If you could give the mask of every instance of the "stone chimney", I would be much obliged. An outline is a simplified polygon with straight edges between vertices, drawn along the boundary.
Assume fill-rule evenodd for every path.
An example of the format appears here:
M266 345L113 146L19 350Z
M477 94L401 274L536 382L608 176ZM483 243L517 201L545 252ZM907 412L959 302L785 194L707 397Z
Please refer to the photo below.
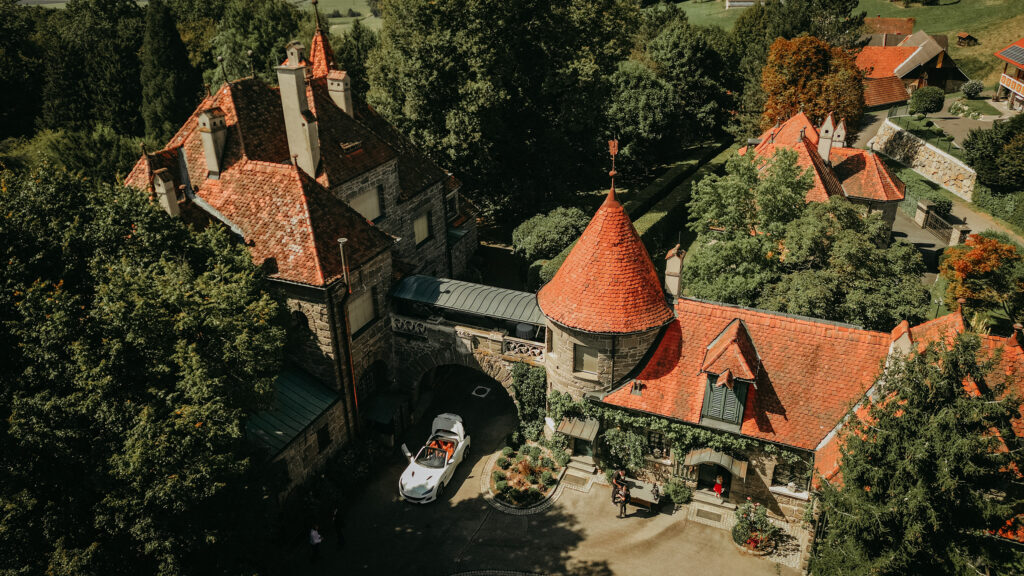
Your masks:
M297 166L313 178L320 161L320 152L317 119L309 109L307 95L307 68L304 57L304 46L299 42L290 42L287 47L287 64L276 67L290 154L297 157Z
M336 105L347 114L352 117L354 113L353 106L353 100L351 88L351 80L346 71L331 70L327 77L329 94Z
M665 291L675 299L679 297L681 293L681 270L685 251L681 249L679 243L666 253L666 264L664 284Z
M836 127L832 137L833 147L838 147L842 148L846 147L846 142L847 132L845 124L845 120L840 120L839 124Z
M830 164L830 154L833 143L833 138L835 127L831 112L819 129L818 140L818 154L826 164Z
M180 212L177 193L172 176L166 168L157 169L153 174L153 183L154 195L158 203L167 213L173 217L178 217Z
M201 111L198 117L199 130L204 151L209 178L218 179L222 168L223 152L226 139L226 119L225 114L218 106Z

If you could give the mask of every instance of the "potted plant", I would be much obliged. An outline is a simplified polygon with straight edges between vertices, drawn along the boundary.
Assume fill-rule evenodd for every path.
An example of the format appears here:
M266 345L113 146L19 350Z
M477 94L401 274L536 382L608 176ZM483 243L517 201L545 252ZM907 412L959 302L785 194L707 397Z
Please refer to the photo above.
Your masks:
M781 529L770 521L767 515L767 508L751 501L751 497L747 497L746 501L735 510L737 522L732 531L733 539L743 550L754 554L765 555L774 550Z

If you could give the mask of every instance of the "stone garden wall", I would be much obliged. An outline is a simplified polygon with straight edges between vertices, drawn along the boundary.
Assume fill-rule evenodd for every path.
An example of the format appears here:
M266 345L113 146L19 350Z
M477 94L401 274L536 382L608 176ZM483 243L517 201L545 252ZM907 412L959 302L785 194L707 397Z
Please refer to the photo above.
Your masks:
M908 166L926 178L938 184L967 201L971 201L977 175L971 168L961 161L905 131L887 119L869 143L870 147Z

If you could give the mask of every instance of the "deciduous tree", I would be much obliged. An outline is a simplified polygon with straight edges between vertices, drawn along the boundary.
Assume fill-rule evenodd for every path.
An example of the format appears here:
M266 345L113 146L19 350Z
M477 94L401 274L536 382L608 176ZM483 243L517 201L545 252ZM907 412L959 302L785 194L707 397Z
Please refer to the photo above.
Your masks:
M986 311L1001 310L1012 320L1021 320L1024 313L1024 262L1017 246L985 235L971 234L963 244L947 248L940 266L940 274L947 280L946 301L953 302L960 298L965 298L967 307Z
M861 575L950 574L968 576L1011 573L1009 561L1021 567L1021 552L992 535L1024 510L1013 454L1006 450L1010 419L1018 416L1021 399L1007 392L1007 385L1021 376L992 370L991 354L982 349L977 335L967 333L958 335L949 348L935 344L918 354L890 359L880 380L878 393L867 400L866 411L846 424L839 465L841 483L824 481L820 504L826 530L816 547L811 570L816 574ZM979 393L970 392L966 382L975 383Z
M539 258L551 258L558 254L578 237L590 222L590 217L577 207L559 207L546 214L538 214L516 227L512 236L514 251L531 262Z
M849 52L814 37L802 37L791 40L777 39L771 46L762 76L762 88L767 95L760 126L765 129L792 116L801 110L815 123L822 122L829 113L846 122L848 133L852 133L859 124L863 109L863 93L862 74Z

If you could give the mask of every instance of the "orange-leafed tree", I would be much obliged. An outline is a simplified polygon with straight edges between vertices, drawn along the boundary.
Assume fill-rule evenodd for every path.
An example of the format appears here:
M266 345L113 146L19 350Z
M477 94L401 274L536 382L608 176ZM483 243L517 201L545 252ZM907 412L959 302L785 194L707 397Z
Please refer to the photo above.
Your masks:
M940 273L948 282L945 301L951 302L963 297L968 307L980 310L1001 309L1012 320L1019 321L1024 310L1024 257L1016 246L1008 241L1002 241L990 235L970 235L964 244L947 248L944 259L940 267Z
M771 45L766 63L762 72L762 86L767 96L761 121L764 130L802 110L815 123L821 123L830 112L838 119L845 119L848 132L851 136L859 124L863 111L863 74L858 68L851 53L812 36L789 39L779 38Z

